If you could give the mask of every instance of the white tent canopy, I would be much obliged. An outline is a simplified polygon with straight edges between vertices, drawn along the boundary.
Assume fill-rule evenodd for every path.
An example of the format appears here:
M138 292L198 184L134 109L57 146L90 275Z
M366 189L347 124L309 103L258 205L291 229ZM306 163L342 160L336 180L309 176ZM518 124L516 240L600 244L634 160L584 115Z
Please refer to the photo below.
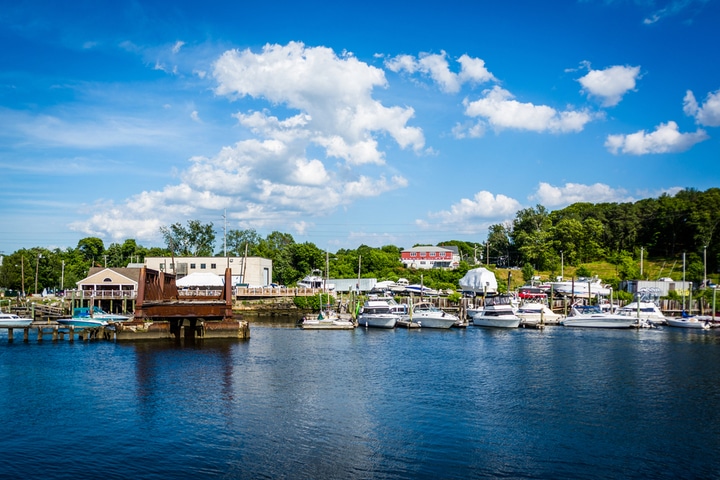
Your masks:
M459 280L459 283L461 290L467 292L482 293L486 292L492 294L497 293L497 281L494 273L483 267L470 270Z
M179 287L222 287L224 284L224 278L214 273L195 272L177 280L175 284Z

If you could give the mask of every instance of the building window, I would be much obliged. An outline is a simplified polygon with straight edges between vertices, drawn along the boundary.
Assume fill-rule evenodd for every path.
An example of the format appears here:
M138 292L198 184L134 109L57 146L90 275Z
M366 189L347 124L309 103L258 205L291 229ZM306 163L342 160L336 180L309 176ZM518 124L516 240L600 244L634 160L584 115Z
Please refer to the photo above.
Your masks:
M213 270L217 268L216 264L214 263L212 263L210 268L213 269Z
M413 257L414 257L418 254L415 252L410 252L410 256Z
M433 257L437 256L436 255L436 252L430 252L430 256Z
M205 263L201 263L200 265L200 269L206 269L206 265Z
M196 268L196 264L195 263L191 263L190 265L190 269L194 269Z

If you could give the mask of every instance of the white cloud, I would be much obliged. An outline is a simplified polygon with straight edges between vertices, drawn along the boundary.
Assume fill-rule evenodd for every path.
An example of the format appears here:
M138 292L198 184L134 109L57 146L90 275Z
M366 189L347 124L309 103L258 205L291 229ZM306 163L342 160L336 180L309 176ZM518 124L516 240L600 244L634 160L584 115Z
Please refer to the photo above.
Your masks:
M664 153L674 153L686 151L696 144L709 138L704 130L700 129L693 133L680 133L676 122L670 121L656 127L655 132L647 133L643 130L627 135L608 135L604 146L613 154L624 153L638 155Z
M386 86L383 71L359 61L350 54L338 55L325 47L307 48L298 42L285 45L266 45L260 53L233 50L222 54L214 64L213 76L217 82L216 93L239 100L248 97L269 102L266 109L240 111L235 114L243 139L211 156L192 156L189 166L178 174L181 183L155 191L147 191L128 199L123 205L107 209L75 227L87 233L103 231L114 238L150 236L156 238L158 226L175 222L180 218L212 218L225 209L233 223L230 228L276 228L281 225L304 232L310 224L304 219L327 215L344 205L408 186L405 177L385 172L385 144L393 140L402 148L423 149L424 141L422 130L408 125L414 113L410 108L383 105L372 97L373 88ZM284 118L277 116L274 110L295 112ZM373 166L372 175L362 170L366 166ZM198 112L192 112L191 117L199 121Z
M686 114L695 118L697 124L705 126L711 126L713 127L720 126L720 90L713 92L707 94L704 104L699 106L692 91L688 90L684 98L684 107L683 109Z
M605 184L597 183L592 185L588 185L573 183L568 183L560 187L551 185L545 182L541 182L538 187L537 192L528 198L549 208L558 207L562 208L574 203L585 202L593 203L618 202L632 202L636 200L629 196L625 190L621 189L614 189Z
M186 43L182 41L178 41L173 45L172 49L172 53L177 54L180 50L185 44Z
M191 112L190 116L192 120L197 122L201 122L198 112L195 110Z
M214 75L218 83L215 93L235 98L249 97L266 99L274 104L282 104L307 114L312 121L308 128L321 132L322 136L339 135L350 145L360 142L367 142L375 132L386 132L403 148L410 147L419 152L424 147L424 138L421 129L406 125L415 112L410 108L386 107L372 98L372 90L376 87L386 87L386 81L383 71L359 61L354 56L339 57L328 47L306 47L301 43L292 42L287 45L266 45L261 53L255 54L248 49L243 51L234 50L226 52L214 63Z
M551 107L543 105L535 105L531 103L521 103L513 99L513 95L508 91L498 86L494 87L483 92L484 97L474 101L465 101L465 115L472 117L479 117L485 120L489 125L497 130L508 128L541 132L564 133L582 131L585 124L593 120L594 116L586 110L572 110L558 111Z
M390 70L396 72L404 71L412 75L417 72L428 76L439 85L442 91L449 93L456 93L464 83L482 83L495 80L494 76L488 71L482 59L469 57L466 53L457 60L460 65L460 72L456 74L450 70L446 52L443 51L439 54L422 53L416 58L409 55L399 55L386 61L385 66Z
M602 101L602 105L606 107L611 107L617 105L628 91L634 90L636 86L636 82L640 77L640 66L618 66L607 67L605 70L590 70L586 75L578 79L582 86L589 96L599 97Z
M494 195L487 191L480 191L475 194L473 198L465 198L450 206L449 210L427 213L428 220L417 219L416 224L425 228L444 227L451 227L455 231L462 233L472 233L486 229L489 223L512 218L522 206L517 200L501 194Z

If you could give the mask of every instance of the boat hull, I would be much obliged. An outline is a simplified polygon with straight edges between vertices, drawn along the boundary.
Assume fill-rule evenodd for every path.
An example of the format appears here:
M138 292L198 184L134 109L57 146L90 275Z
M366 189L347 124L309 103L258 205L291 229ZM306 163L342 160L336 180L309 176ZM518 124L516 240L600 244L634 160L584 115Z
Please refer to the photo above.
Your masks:
M31 319L20 319L16 320L0 321L0 328L23 328L28 327L32 324L33 320Z
M67 319L57 319L58 324L65 326L72 326L75 328L92 328L96 327L107 326L107 322L100 320L89 319L75 318L71 318Z
M384 328L391 329L395 327L399 317L396 315L363 315L361 314L358 318L358 324L361 326L377 328Z
M454 316L450 315L446 315L445 317L427 316L428 317L422 316L413 317L412 321L418 323L423 328L448 329L452 327L458 320L458 318Z
M624 318L619 319L611 318L567 318L561 323L567 327L603 328L630 328L636 325L636 320Z
M679 328L698 329L710 329L710 325L707 321L700 320L693 318L666 318L667 325L673 327Z
M515 328L519 327L521 319L514 315L486 316L481 314L473 317L473 326L496 328Z

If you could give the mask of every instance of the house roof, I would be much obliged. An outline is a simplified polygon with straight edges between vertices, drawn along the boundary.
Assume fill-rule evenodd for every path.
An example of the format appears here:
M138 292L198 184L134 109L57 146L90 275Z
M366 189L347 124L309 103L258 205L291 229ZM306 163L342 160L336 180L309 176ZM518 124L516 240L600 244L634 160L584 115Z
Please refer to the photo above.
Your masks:
M127 284L131 283L137 285L139 280L140 269L134 268L115 268L91 267L87 277L77 282L78 285L118 284Z
M453 251L451 247L426 246L418 246L403 250L403 252L440 252Z

